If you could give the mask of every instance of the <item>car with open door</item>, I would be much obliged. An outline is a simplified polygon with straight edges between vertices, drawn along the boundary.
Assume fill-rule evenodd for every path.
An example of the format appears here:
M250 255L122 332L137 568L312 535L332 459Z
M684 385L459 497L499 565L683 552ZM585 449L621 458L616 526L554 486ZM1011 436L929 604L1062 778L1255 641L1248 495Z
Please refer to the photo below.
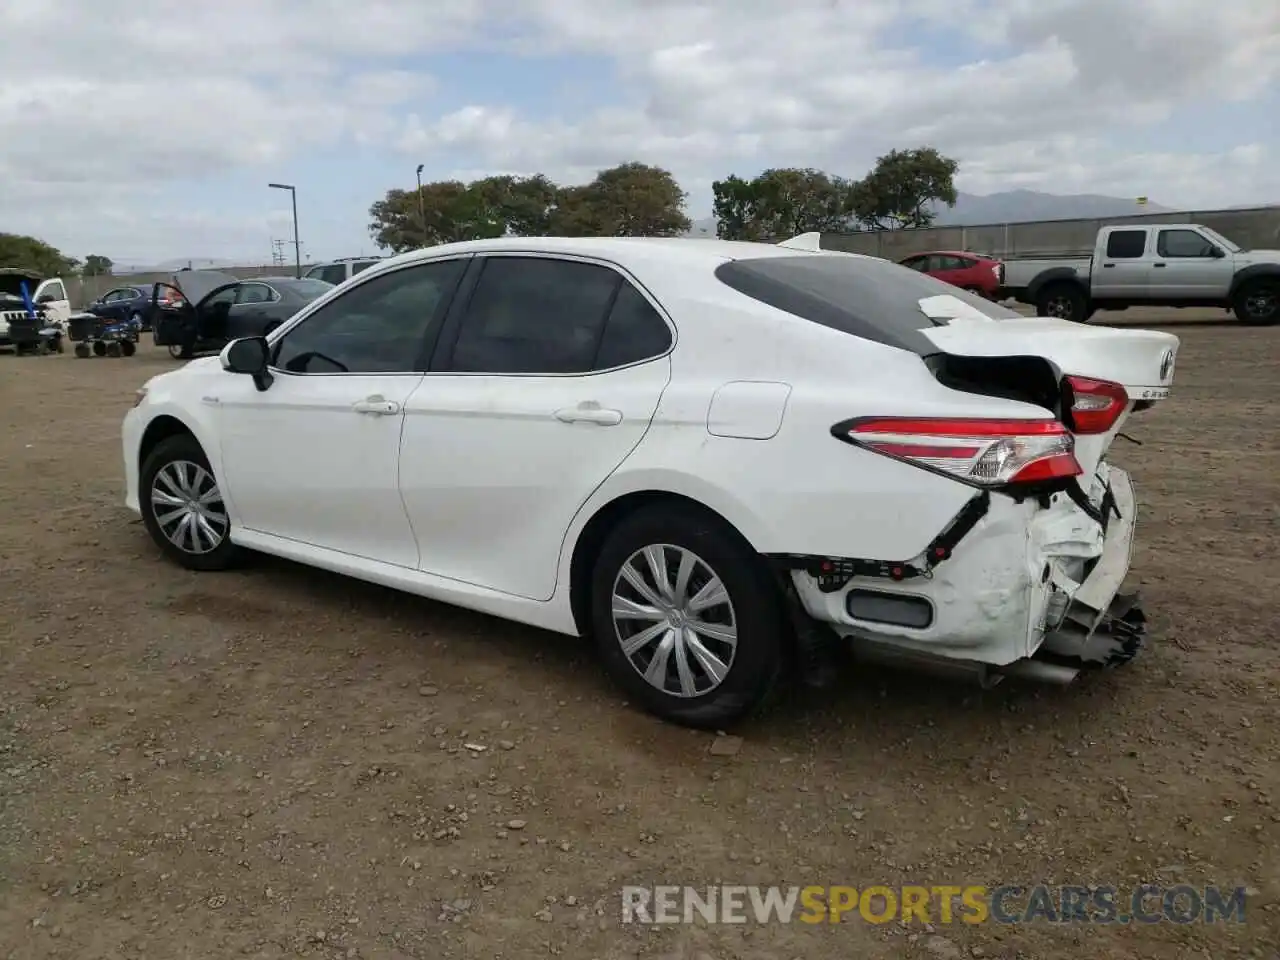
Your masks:
M156 282L152 294L153 339L157 345L166 347L175 359L189 359L200 353L217 352L236 338L265 335L286 321L308 304L333 289L333 285L320 280L286 277L262 277L242 279L217 271L181 271L168 282Z
M830 681L838 650L965 674L984 684L1012 676L1054 683L1133 660L1143 641L1144 615L1135 595L1121 590L1133 549L1137 501L1129 475L1106 457L1119 432L1169 395L1179 338L1166 332L1031 318L881 258L754 243L652 238L510 237L442 245L388 259L347 281L265 336L248 336L144 384L122 425L126 502L167 557L191 570L224 570L251 549L562 633L590 636L627 698L666 718L698 727L724 727L762 702L776 679L793 671L815 682Z

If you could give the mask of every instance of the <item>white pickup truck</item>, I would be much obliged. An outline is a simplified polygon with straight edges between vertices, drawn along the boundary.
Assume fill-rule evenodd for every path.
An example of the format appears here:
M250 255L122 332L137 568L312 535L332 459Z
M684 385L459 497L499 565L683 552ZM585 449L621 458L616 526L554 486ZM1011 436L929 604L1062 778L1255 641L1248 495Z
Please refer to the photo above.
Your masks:
M1198 224L1158 224L1147 226L1119 225L1100 229L1092 257L1007 260L1001 296L1036 306L1038 315L1084 322L1097 310L1122 310L1132 306L1189 307L1217 307L1231 310L1242 324L1265 325L1280 323L1280 250L1245 250L1211 229Z
M72 311L65 284L60 278L43 278L38 274L19 268L0 268L0 348L12 346L9 336L9 324L10 316L20 320L28 315L21 294L21 286L25 282L33 303L42 310L50 325L64 327L71 316Z

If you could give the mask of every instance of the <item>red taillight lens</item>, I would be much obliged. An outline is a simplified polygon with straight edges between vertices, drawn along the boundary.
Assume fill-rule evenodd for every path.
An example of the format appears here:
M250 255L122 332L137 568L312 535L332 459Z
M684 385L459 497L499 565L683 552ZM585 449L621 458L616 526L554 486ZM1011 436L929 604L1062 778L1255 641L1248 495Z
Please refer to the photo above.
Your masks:
M859 419L838 425L832 432L855 444L986 488L1074 477L1083 472L1074 455L1074 438L1062 423L1052 420L974 419L884 417Z
M1120 384L1076 376L1065 377L1070 423L1076 434L1086 435L1107 433L1115 425L1127 408L1129 400L1127 393Z

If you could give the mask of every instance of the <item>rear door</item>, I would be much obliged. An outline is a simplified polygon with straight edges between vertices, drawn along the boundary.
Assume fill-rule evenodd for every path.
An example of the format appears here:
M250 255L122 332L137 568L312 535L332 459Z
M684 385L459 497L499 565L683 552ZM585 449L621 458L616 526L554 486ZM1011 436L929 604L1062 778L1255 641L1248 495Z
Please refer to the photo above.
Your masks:
M965 286L966 273L972 262L951 254L940 254L930 257L930 274L941 280L956 286Z
M1095 255L1092 265L1090 284L1092 295L1096 298L1119 300L1141 300L1147 298L1151 285L1152 266L1154 253L1151 230L1144 228L1119 228L1110 228L1102 239L1101 257Z
M645 435L669 378L673 332L657 306L632 280L610 265L584 260L529 254L492 255L477 260L474 292L449 317L431 370L407 405L401 460L401 492L422 549L423 571L525 598L548 601L555 591L560 550L571 521L588 497L625 459Z

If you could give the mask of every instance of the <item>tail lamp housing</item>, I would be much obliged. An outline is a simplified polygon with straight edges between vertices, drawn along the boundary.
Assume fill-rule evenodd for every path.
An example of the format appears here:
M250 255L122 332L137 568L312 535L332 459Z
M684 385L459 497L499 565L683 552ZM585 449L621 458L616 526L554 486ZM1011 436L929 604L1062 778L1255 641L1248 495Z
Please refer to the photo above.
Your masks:
M864 417L843 422L831 428L834 436L849 443L977 487L994 488L1040 485L1079 476L1083 471L1074 454L1074 438L1071 432L1058 420L888 417Z

